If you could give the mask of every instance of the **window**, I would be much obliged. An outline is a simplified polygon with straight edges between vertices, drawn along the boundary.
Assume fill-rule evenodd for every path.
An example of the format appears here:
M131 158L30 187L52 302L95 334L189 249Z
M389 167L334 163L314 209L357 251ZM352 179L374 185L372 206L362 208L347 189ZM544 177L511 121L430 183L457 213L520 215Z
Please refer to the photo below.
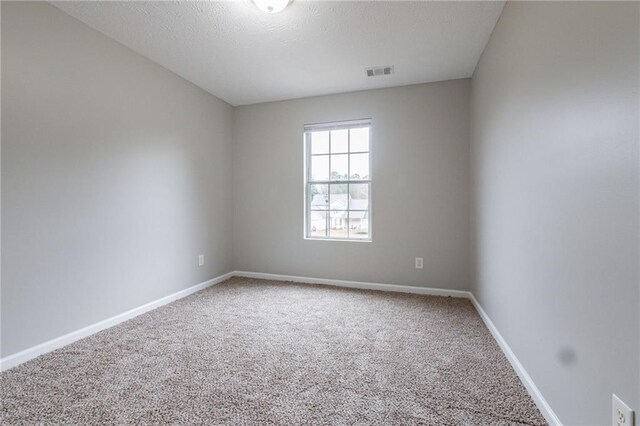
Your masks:
M313 239L371 241L371 120L361 120L304 126L305 155L305 238Z

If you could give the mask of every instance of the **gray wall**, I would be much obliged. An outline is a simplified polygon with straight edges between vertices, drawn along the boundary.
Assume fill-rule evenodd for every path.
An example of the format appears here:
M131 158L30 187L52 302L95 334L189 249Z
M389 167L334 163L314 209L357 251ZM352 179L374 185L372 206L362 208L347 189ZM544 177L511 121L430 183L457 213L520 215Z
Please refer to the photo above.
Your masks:
M469 289L469 267L469 79L237 107L234 116L234 257L236 269L250 271L454 289ZM373 242L336 242L303 240L303 128L304 124L353 119L372 118L373 184L372 199ZM424 257L424 270L415 270L414 257Z
M473 292L559 416L565 424L610 424L612 391L640 410L639 297L638 103L639 3L599 3L509 2L505 8L472 79L472 147L474 156L477 232L477 277Z
M232 107L148 60L114 42L48 4L2 2L2 356L8 355L70 332L232 270L231 233L231 147ZM198 268L197 255L206 254L206 266Z
M608 423L612 391L640 409L638 193L638 4L508 3L472 80L461 80L248 106L235 109L45 3L2 3L2 357L117 314L234 269L296 275L458 289L471 288L562 420L569 424ZM303 180L302 127L306 123L373 117L373 243L303 240ZM475 239L471 241L470 200L474 194ZM424 257L424 270L414 270L413 258ZM205 267L197 267L197 254L208 257ZM469 151L470 118L473 155Z

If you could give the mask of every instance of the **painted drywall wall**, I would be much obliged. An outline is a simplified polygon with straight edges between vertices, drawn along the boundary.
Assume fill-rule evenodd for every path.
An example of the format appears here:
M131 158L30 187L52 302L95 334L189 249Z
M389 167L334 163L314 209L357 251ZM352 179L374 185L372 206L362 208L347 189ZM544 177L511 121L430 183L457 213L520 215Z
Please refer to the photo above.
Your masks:
M639 3L511 2L507 4L472 78L472 140L476 225L476 279L473 292L564 424L610 424L611 396L614 392L640 411L639 296L639 148Z
M3 357L99 321L232 270L231 231L231 155L232 107L148 60L113 41L46 3L2 2L2 353ZM198 254L206 255L205 267L198 267Z
M234 114L233 180L234 184L234 259L237 270L372 282L467 290L469 285L469 94L469 79L237 107ZM372 242L315 241L303 239L304 191L303 125L346 120L372 118L373 187L372 192ZM424 270L415 270L414 257L424 257Z

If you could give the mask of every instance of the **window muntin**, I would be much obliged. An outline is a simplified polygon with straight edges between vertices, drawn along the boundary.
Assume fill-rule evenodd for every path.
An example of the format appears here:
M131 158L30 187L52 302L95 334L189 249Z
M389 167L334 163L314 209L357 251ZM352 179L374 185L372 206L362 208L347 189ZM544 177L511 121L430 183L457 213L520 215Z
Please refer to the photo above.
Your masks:
M371 241L371 120L362 120L305 126L304 140L305 146L305 238L316 239L359 241Z

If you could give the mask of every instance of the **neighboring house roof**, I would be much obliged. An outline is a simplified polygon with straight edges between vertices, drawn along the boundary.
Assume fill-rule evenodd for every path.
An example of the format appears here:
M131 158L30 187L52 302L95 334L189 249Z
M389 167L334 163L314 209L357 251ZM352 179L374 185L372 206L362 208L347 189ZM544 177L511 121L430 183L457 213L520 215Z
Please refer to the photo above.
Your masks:
M349 209L352 210L367 210L368 208L368 199L351 199L349 205Z
M311 202L311 205L312 209L315 208L325 209L326 207L326 203L328 202L328 198L326 195L320 194L315 194Z
M331 194L330 198L331 202L330 210L347 210L347 205L350 210L368 210L368 199L354 199L347 194ZM327 208L327 203L329 200L329 196L322 194L315 194L311 202L311 209L323 210ZM352 213L352 217L355 217Z

